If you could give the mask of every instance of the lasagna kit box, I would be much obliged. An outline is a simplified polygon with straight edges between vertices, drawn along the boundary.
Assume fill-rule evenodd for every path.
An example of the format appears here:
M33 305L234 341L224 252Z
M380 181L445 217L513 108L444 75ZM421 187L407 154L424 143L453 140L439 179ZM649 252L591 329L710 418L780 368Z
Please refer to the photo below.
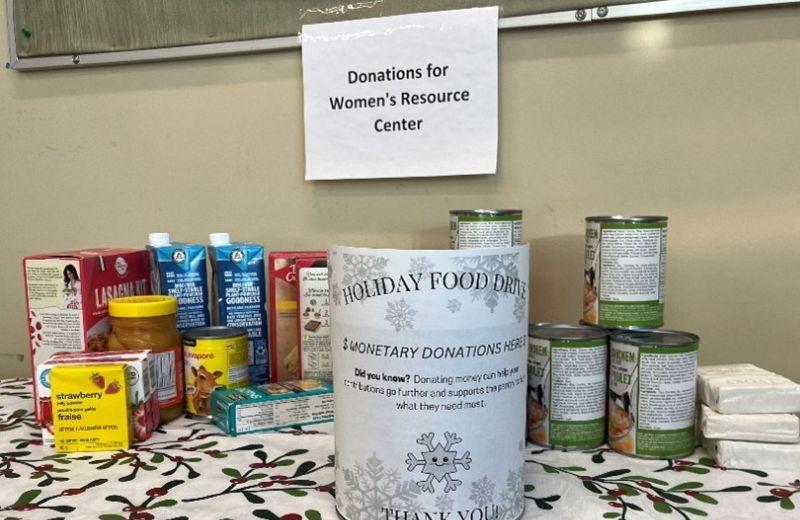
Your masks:
M301 376L302 355L299 344L298 323L299 316L298 309L299 302L298 279L298 261L326 261L328 254L324 251L286 251L270 253L268 258L269 296L270 370L271 368L270 381L275 382L298 380Z
M227 433L233 435L278 429L293 426L301 426L332 421L334 416L334 399L332 382L310 379L300 380L234 389L218 389L212 392L211 401L212 414L214 423Z
M110 327L108 316L108 301L116 297L151 294L150 273L148 253L142 249L98 248L37 255L25 257L23 263L29 330L30 355L33 376L37 366L58 352L106 351L106 343Z

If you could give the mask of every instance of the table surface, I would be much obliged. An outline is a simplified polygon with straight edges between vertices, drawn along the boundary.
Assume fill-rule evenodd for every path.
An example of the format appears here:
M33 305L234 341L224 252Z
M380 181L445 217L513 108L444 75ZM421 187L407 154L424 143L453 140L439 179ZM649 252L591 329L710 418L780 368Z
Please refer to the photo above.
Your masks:
M139 519L259 518L293 520L337 519L334 506L334 444L331 424L230 438L208 422L185 416L165 426L149 440L119 452L59 454L41 446L40 435L33 418L30 380L0 380L0 506L3 518L99 518L104 520ZM552 451L528 445L526 452L526 518L722 518L727 519L800 518L800 472L719 468L700 450L684 460L643 460L623 456L602 448L580 452ZM380 464L363 468L364 493L378 494L386 484ZM489 501L503 490L473 489ZM349 520L372 520L367 513Z

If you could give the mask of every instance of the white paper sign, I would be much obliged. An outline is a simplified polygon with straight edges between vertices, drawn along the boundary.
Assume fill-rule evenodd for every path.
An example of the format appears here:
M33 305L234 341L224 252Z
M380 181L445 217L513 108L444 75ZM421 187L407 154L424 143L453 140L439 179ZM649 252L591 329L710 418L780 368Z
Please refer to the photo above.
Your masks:
M435 519L516 520L523 511L527 337L528 321L529 248L525 246L463 250L379 250L332 246L329 252L331 308L331 331L335 393L336 491L337 510L347 520L387 520Z
M498 7L487 7L302 26L302 42L307 180L434 176L495 173L497 160L497 33Z

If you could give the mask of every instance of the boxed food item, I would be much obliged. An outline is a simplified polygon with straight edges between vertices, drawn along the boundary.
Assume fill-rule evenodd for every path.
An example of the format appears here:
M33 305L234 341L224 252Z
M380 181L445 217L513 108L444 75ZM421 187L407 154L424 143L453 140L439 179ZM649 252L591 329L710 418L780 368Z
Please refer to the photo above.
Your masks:
M97 248L29 256L23 260L29 326L30 352L33 373L38 365L60 351L77 352L106 350L106 343L110 327L108 319L108 301L121 296L151 294L149 263L147 251L138 249Z
M300 378L301 370L301 354L299 346L298 319L298 289L297 274L298 260L326 261L328 254L324 251L285 251L269 253L269 288L270 292L269 305L271 374L270 381L290 381Z
M763 469L800 470L800 444L780 444L725 440L715 440L703 438L703 445L708 452L720 466L732 468L754 468Z
M711 439L788 443L800 443L800 417L793 414L720 414L705 405L700 404L700 429L704 437Z
M263 246L247 242L231 242L228 233L214 233L210 234L209 257L212 269L212 293L213 321L215 325L243 328L248 332L248 378L251 384L260 384L269 381L270 368L269 363L266 305L266 285Z
M234 389L218 389L213 392L211 398L212 415L214 423L227 433L233 435L278 429L291 426L300 426L332 421L334 412L333 386L330 382L312 379L300 380Z
M99 364L95 365L62 365L53 367L50 373L50 380L52 391L53 427L56 452L99 451L122 450L129 448L132 438L132 428L130 410L128 403L128 388L126 380L126 366L122 364Z
M800 385L784 377L750 364L706 366L698 368L698 396L701 401L716 411L723 414L786 413L800 413Z
M182 333L191 328L209 326L209 303L206 268L206 251L204 245L176 242L171 242L169 233L150 233L147 248L151 256L152 284L153 293L176 297L178 301L177 329Z
M125 368L125 379L128 389L128 402L133 424L133 434L136 441L147 440L159 425L159 407L156 393L153 386L155 368L149 351L135 351L86 353L58 353L37 367L35 382L36 395L35 408L40 420L43 445L49 446L54 444L53 428L52 371L55 367L72 366L83 366L91 368L101 364L122 364ZM94 381L98 385L107 379L99 376Z
M298 301L298 343L300 355L300 378L305 379L319 379L332 380L332 360L330 330L330 308L328 274L327 260L319 259L298 259L297 263Z

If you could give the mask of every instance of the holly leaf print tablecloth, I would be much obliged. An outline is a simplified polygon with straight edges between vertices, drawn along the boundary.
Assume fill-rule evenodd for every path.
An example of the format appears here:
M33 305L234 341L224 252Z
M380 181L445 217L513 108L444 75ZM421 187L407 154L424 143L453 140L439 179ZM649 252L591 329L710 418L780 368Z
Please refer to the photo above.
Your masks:
M334 444L332 424L286 429L277 432L229 437L208 421L186 416L164 426L148 440L125 451L59 454L41 446L41 437L34 421L30 380L0 380L0 517L27 519L78 518L109 520L261 518L275 520L316 520L337 518L334 503ZM719 467L700 449L685 459L651 461L622 456L604 448L574 452L548 451L529 444L526 451L525 518L672 519L718 518L727 519L800 518L800 470L731 469ZM488 500L499 499L503 490L480 485L472 491ZM373 520L367 516L347 520Z

